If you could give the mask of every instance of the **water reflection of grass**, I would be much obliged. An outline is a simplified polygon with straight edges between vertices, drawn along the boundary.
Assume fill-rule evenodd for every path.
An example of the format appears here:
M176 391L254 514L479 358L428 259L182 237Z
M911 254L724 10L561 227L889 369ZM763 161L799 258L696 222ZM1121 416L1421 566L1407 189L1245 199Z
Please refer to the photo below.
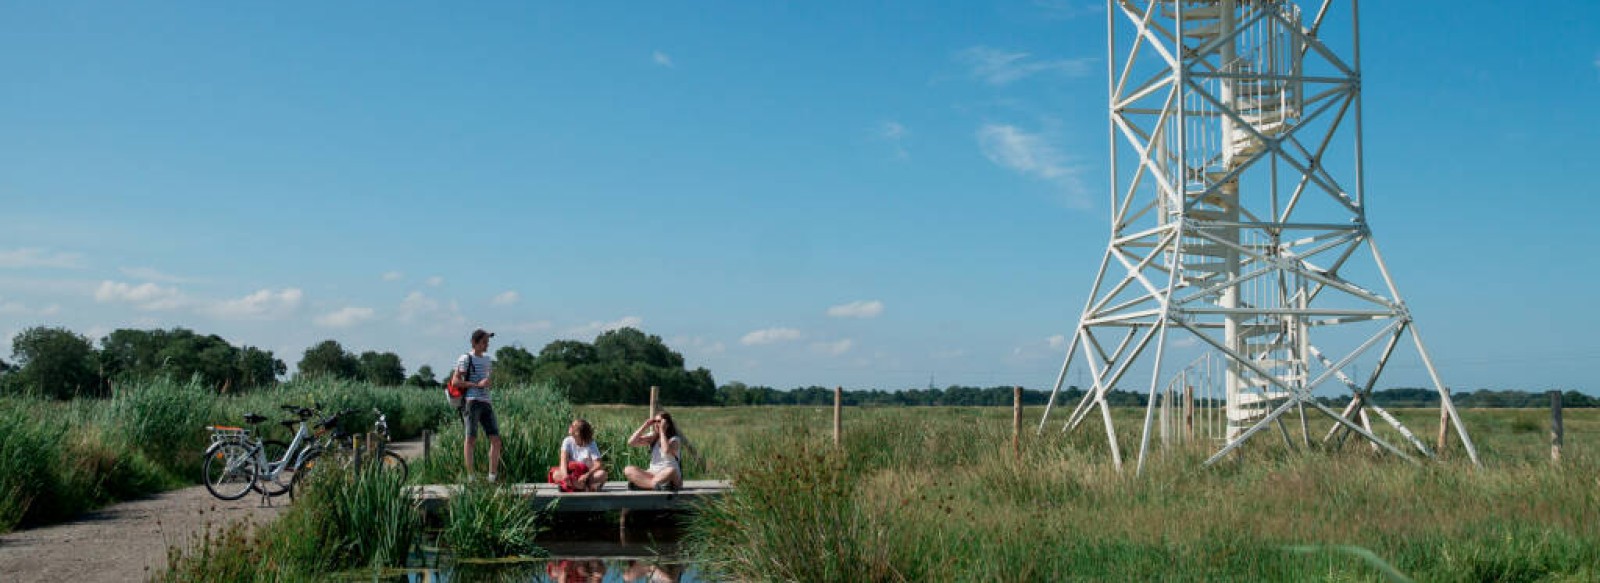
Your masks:
M1118 473L1110 465L1102 427L1093 426L1066 437L1052 430L1041 437L1024 430L1021 458L1011 456L1009 410L969 408L849 410L843 448L832 448L827 410L743 410L683 412L709 426L718 418L747 418L754 427L726 424L733 450L716 454L730 468L737 490L695 521L690 546L708 569L739 580L1043 580L1073 578L1124 580L1162 578L1243 580L1376 579L1389 573L1345 554L1286 552L1296 545L1359 547L1418 580L1477 580L1592 579L1600 576L1600 462L1600 411L1567 410L1567 453L1561 468L1548 463L1548 443L1524 430L1531 411L1467 411L1464 415L1485 455L1485 468L1473 469L1456 449L1442 462L1412 466L1352 444L1340 452L1290 453L1280 441L1258 440L1237 458L1208 469L1199 466L1213 444L1169 447L1138 477ZM1436 412L1400 413L1415 431L1431 436ZM1120 410L1122 444L1137 444L1134 419L1144 411Z

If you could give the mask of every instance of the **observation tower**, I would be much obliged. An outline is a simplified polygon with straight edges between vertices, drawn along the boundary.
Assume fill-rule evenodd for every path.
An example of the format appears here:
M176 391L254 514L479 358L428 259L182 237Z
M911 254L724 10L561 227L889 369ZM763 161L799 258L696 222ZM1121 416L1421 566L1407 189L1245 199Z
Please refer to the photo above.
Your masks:
M1262 433L1277 434L1289 449L1339 444L1352 434L1408 461L1436 454L1370 395L1399 352L1417 356L1440 400L1441 412L1474 464L1480 461L1379 251L1368 221L1362 158L1361 60L1357 0L1107 0L1110 137L1110 239L1039 428L1045 430L1055 399L1075 362L1088 369L1086 393L1065 420L1063 431L1073 431L1097 410L1104 423L1112 459L1120 470L1124 456L1106 394L1114 388L1148 394L1135 471L1142 471L1155 432L1162 441L1194 436L1194 394L1200 389L1199 418L1210 421L1215 452L1205 463L1213 463ZM1313 398L1318 389L1348 394L1352 401L1340 412ZM1184 394L1184 430L1174 422L1178 394ZM1374 430L1371 416L1388 424ZM1312 424L1329 421L1326 432Z

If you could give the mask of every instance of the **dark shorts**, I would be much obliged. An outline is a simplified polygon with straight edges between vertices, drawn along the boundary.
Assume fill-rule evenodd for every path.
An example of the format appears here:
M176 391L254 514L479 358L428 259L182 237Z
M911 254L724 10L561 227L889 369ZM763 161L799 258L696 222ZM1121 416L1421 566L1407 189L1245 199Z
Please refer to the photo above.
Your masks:
M499 436L497 420L491 403L478 400L468 400L464 409L465 436L470 439L475 437L479 427L482 427L484 434L491 437Z

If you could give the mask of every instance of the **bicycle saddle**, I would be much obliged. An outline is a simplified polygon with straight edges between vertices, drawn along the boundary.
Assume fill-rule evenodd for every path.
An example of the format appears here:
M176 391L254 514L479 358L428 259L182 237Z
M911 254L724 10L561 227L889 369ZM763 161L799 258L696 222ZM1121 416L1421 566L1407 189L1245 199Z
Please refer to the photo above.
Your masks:
M268 419L265 416L252 412L244 414L244 420L247 424L256 425Z
M280 420L279 423L286 428L291 429L295 429L299 421L295 419L291 419L287 420Z

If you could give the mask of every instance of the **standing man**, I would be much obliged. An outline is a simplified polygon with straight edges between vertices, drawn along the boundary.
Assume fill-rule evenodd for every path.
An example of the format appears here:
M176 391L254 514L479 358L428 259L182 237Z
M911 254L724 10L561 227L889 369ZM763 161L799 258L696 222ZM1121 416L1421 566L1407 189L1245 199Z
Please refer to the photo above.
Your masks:
M470 335L471 352L460 357L456 363L451 383L466 388L463 412L465 431L464 452L465 468L470 481L473 473L473 456L478 428L481 427L490 440L488 482L497 482L502 445L489 391L491 384L492 361L486 354L489 342L494 334L478 328Z

